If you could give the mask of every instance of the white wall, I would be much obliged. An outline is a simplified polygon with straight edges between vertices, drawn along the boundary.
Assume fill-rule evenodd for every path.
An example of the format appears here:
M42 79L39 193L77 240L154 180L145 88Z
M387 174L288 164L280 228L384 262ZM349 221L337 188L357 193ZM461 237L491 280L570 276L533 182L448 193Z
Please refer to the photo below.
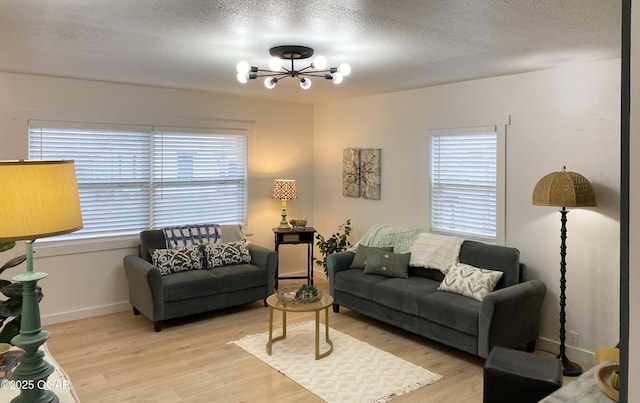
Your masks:
M569 357L590 360L597 345L614 345L618 342L619 292L619 136L620 59L544 71L479 80L316 105L314 124L314 222L321 233L329 233L347 218L352 218L355 241L372 225L381 223L422 227L428 227L427 133L429 129L441 127L455 121L489 124L510 115L511 123L507 129L506 244L520 249L522 261L528 265L530 278L539 278L547 284L548 292L543 309L540 346L556 350L558 341L560 216L556 208L531 206L531 195L536 182L547 173L559 170L564 166L587 177L594 185L598 201L598 208L571 211L568 217L567 329L579 332L578 349L567 349ZM378 201L342 197L342 152L343 147L382 147L382 198Z
M156 124L185 126L189 127L219 125L221 119L230 119L235 123L247 125L252 128L249 138L249 200L248 223L253 242L273 249L273 234L271 229L280 222L280 201L270 199L272 180L277 177L298 179L298 199L289 203L290 216L311 217L313 209L312 147L313 111L310 105L259 100L211 93L36 76L0 73L0 159L25 158L26 131L14 117L44 117L52 119L89 121L94 122ZM46 248L36 246L36 270L49 272L49 277L41 282L45 297L40 305L44 324L80 318L129 308L128 301L128 288L122 264L122 256L136 252L137 236L130 240L108 245L87 245L76 242L68 247ZM298 271L306 258L306 251L293 249L282 252L281 268L283 272ZM3 273L7 278L24 270L22 265ZM2 263L18 252L13 250L0 255Z

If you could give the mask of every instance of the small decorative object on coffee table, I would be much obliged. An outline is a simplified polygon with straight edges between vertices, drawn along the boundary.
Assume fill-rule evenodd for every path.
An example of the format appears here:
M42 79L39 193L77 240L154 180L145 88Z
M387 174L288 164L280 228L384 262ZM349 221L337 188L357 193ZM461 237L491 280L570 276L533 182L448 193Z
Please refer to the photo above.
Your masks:
M296 285L292 286L282 287L278 290L276 294L280 300L284 303L309 303L314 302L321 298L322 294L315 286L303 284L305 285Z
M330 295L322 293L314 287L309 285L296 286L284 288L268 297L266 301L269 308L269 339L266 346L266 352L271 356L273 343L280 340L286 339L286 333L287 322L286 318L287 312L315 312L315 359L317 360L328 356L333 350L333 343L329 337L329 316L328 309L333 303L333 299ZM273 313L274 309L282 311L282 335L273 338ZM325 313L325 342L330 346L327 351L320 353L320 313L323 309ZM312 295L315 289L316 294Z

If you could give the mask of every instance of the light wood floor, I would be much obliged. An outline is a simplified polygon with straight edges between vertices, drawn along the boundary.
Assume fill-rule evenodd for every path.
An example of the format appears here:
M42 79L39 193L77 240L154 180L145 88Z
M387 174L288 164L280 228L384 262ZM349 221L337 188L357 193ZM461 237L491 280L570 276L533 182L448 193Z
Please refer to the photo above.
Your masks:
M235 345L227 343L249 334L264 332L268 329L268 310L261 301L243 306L168 322L160 333L155 333L151 322L142 316L135 316L129 311L44 327L53 334L47 343L55 359L70 377L81 402L322 402L316 396ZM443 376L442 380L406 395L395 398L393 402L440 402L473 403L482 402L482 368L484 360L376 321L344 308L337 315L330 310L331 327ZM307 313L288 314L288 323L311 320L312 315ZM326 280L318 278L315 285L326 291Z

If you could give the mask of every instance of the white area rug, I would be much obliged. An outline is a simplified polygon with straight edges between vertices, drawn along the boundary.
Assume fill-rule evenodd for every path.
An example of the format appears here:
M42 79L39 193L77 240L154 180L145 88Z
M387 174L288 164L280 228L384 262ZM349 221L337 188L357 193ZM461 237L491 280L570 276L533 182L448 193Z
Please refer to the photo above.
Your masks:
M334 345L334 351L325 358L315 361L315 329L313 321L287 325L287 338L273 344L271 357L266 352L266 344L268 340L268 332L246 336L242 339L230 342L237 345L293 380L322 399L328 402L387 402L395 396L407 393L437 381L443 377L331 328L329 336ZM324 341L324 324L320 326L320 352L326 351L328 346ZM274 337L281 334L281 330L274 330Z

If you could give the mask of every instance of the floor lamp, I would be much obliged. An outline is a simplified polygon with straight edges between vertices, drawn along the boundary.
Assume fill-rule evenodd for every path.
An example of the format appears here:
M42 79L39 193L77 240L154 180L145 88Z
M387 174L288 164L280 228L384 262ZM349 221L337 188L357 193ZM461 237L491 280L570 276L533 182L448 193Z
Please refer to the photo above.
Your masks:
M532 199L532 205L563 207L560 211L561 215L560 276L560 351L558 357L562 362L564 376L579 376L582 372L582 368L577 364L569 360L565 353L565 331L566 315L565 311L566 301L566 237L567 207L591 207L596 206L596 200L591 183L583 176L575 172L568 172L564 166L562 171L550 173L539 180L534 189Z
M278 229L290 229L291 227L287 221L286 202L288 200L297 199L297 194L296 181L291 179L274 179L273 183L272 192L272 198L281 200L282 204L281 217L281 221Z
M24 240L26 244L26 271L13 277L13 280L22 284L22 305L20 334L14 337L11 342L24 350L17 367L10 375L21 387L20 394L11 401L15 403L58 402L58 397L50 390L45 390L46 380L55 368L43 359L44 353L39 348L51 336L48 331L42 330L38 303L40 294L36 288L38 280L46 278L48 274L44 272L33 272L33 243L36 239L68 233L83 228L74 161L0 161L0 241L4 242Z

